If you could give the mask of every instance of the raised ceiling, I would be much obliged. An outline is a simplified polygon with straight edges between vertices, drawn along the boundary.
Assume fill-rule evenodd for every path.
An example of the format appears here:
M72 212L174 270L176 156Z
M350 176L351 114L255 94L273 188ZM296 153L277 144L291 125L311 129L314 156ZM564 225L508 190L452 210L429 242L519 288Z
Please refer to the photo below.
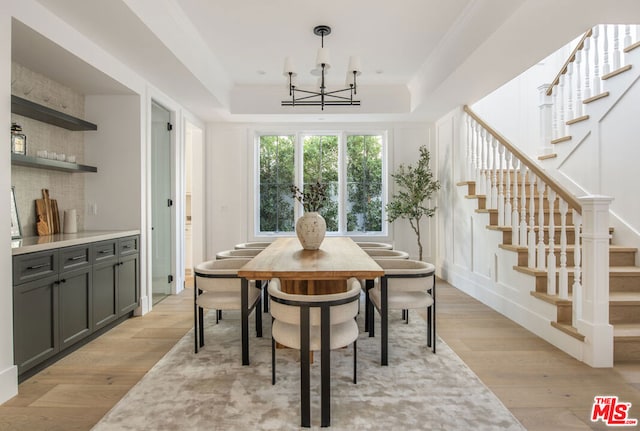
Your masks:
M325 0L321 2L285 0L37 0L44 6L205 121L296 121L319 119L319 108L282 108L279 103L287 94L282 68L285 55L293 57L297 66L301 85L313 85L316 78L310 75L320 40L311 31L318 24L330 25L334 31L324 40L333 57L329 85L335 87L343 84L349 55L360 55L364 72L360 78L362 107L334 108L322 111L322 118L339 121L394 120L434 121L454 107L477 100L526 69L594 24L600 22L640 22L640 3L636 0L618 0L614 11L608 2L588 0L404 0L397 2L386 0Z

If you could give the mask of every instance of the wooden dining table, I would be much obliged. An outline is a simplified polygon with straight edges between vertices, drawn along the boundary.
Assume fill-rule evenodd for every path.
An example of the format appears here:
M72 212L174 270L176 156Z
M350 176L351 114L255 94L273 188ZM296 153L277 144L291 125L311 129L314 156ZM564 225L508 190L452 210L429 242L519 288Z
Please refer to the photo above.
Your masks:
M280 237L238 270L238 276L242 278L242 364L249 365L249 343L248 298L248 280L269 280L273 278L280 278L283 292L306 294L326 294L346 291L346 280L353 277L366 280L371 280L384 274L383 269L360 247L350 237L326 237L318 250L304 250L296 237Z
M336 293L346 291L347 280L353 277L366 280L371 280L384 275L383 269L359 246L348 237L326 237L318 250L304 250L297 238L277 238L273 243L238 270L238 276L242 278L242 349L243 365L249 365L248 284L248 280L270 280L274 278L280 279L282 291L289 293L313 295ZM323 427L330 426L330 371L329 348L328 343L321 348L321 422ZM301 337L301 407L303 427L310 427L309 368L308 338Z

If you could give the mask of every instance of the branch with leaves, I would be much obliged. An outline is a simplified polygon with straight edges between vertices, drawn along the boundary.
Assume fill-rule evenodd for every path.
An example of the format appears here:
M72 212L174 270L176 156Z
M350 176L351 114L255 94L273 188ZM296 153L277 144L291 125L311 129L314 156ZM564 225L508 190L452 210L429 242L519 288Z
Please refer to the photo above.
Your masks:
M305 212L318 212L323 208L327 198L327 190L328 184L321 183L318 181L305 187L304 191L299 189L296 185L291 185L291 189L292 197L302 204Z
M393 194L391 201L386 205L387 221L392 222L399 218L407 219L417 238L419 253L419 259L422 260L423 249L421 240L420 223L423 216L432 217L435 213L436 207L428 207L428 202L434 193L440 189L440 182L433 178L433 174L429 167L430 157L429 151L422 145L419 149L420 156L415 166L401 164L392 176L399 190L397 194Z

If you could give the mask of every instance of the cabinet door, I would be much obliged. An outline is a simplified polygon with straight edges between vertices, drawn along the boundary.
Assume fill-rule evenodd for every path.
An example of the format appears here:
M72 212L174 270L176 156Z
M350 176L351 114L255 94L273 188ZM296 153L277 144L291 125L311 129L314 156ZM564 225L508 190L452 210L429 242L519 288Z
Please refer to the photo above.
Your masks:
M116 285L117 287L117 275L118 261L114 259L109 261L93 265L92 295L93 313L93 318L94 330L101 328L117 318L118 311L117 294Z
M57 353L60 347L59 339L58 312L58 274L48 277L14 286L14 358L17 365L19 374L29 369Z
M90 334L93 326L92 293L91 289L92 285L92 271L90 267L80 270L64 272L60 274L59 294L59 307L60 315L59 319L60 331L60 346L62 350Z
M137 308L139 295L139 254L125 256L120 258L120 263L118 269L118 303L119 317Z

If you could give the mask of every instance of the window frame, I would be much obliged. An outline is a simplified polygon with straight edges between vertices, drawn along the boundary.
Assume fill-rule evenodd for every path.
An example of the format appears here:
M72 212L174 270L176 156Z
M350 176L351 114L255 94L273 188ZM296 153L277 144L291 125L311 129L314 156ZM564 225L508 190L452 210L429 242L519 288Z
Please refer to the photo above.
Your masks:
M252 227L252 234L254 239L279 237L284 236L295 236L295 232L282 232L260 231L260 142L262 136L294 136L294 175L298 185L303 184L303 142L305 136L338 136L338 224L339 228L337 232L327 232L327 236L343 236L384 240L389 240L390 230L389 223L386 219L386 212L385 207L388 201L389 182L388 167L393 164L389 158L391 145L388 130L379 128L371 129L364 128L352 129L327 129L321 130L309 128L298 128L294 130L286 127L281 128L254 130L252 142L253 190L248 191L254 196L251 200L252 207L247 216L253 221L248 224ZM347 232L347 207L346 203L347 193L347 141L349 136L381 136L382 180L382 230L374 232ZM303 213L302 205L295 200L294 205L294 220L298 219Z

